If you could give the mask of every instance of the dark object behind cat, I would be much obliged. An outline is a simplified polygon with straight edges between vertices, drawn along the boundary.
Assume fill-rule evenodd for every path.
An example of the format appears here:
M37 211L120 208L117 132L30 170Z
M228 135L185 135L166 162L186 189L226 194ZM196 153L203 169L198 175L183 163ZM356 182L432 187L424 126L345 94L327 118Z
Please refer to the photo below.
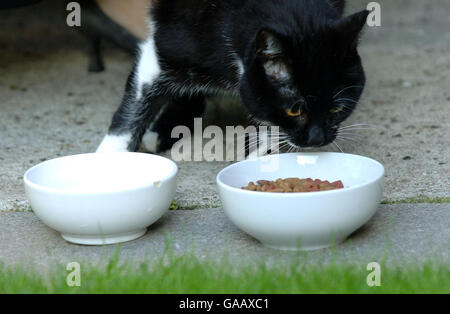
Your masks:
M343 18L344 0L164 0L154 4L150 16L151 35L142 46L138 61L129 78L122 104L114 116L109 132L97 151L135 151L139 149L144 133L149 129L158 133L158 151L169 149L175 141L171 137L172 128L179 125L191 126L194 117L201 116L204 109L204 97L217 92L238 93L249 115L261 124L279 126L292 145L298 147L323 146L334 141L339 130L339 126L354 110L365 85L365 76L357 50L359 34L364 26L369 12L365 11Z

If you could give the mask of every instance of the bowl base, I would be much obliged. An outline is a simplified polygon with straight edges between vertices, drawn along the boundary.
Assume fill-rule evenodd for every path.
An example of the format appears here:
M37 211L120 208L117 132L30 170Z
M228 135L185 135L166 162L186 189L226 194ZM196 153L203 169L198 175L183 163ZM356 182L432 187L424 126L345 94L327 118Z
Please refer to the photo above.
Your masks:
M148 229L142 229L127 233L116 234L106 235L86 235L64 234L60 235L68 242L76 244L91 246L95 246L108 245L122 243L132 241L137 239L145 235Z
M346 240L344 238L342 241L332 242L325 244L321 245L309 246L289 246L277 245L261 242L265 247L272 249L283 251L290 251L294 252L307 251L315 251L329 248L337 246L341 244Z

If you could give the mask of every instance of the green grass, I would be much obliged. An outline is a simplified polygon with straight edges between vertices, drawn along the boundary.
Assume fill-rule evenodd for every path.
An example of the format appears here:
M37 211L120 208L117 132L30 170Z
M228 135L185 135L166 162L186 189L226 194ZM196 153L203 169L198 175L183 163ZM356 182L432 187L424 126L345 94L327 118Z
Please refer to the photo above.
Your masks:
M177 201L173 201L169 209L169 210L174 211L188 211L200 209L211 208L218 208L221 207L215 204L191 205L180 205Z
M174 200L169 208L169 210L174 211L176 211L180 209L180 208L177 202Z
M367 265L359 264L340 265L333 263L325 265L310 264L302 266L294 263L268 268L262 263L249 263L248 265L234 266L225 260L221 262L204 262L189 254L181 256L167 255L150 265L145 263L138 266L119 262L117 256L103 267L81 264L81 287L69 287L66 283L66 276L70 273L61 265L45 275L40 274L38 270L20 267L11 268L0 266L0 293L176 293L242 293L261 294L284 293L450 293L450 270L448 265L430 262L417 266L411 265L393 268L382 266L381 287L369 287L365 281L369 273L366 269Z

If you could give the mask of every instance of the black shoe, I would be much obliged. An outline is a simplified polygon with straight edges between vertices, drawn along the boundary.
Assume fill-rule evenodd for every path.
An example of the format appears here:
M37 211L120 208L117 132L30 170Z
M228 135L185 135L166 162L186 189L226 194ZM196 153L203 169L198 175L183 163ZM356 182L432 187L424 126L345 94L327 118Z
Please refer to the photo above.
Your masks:
M88 71L93 72L100 72L104 71L104 65L100 47L100 43L102 39L109 41L123 49L131 54L136 54L139 42L137 38L112 20L101 10L94 0L79 0L78 2L81 7L81 27L76 28L85 35L89 41L88 45L89 65Z

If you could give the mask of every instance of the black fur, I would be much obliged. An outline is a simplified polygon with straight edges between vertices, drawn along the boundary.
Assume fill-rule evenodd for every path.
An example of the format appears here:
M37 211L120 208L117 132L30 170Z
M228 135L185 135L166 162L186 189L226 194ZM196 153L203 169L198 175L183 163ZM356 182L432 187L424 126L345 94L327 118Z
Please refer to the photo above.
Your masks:
M344 11L345 7L345 0L329 0L330 4L335 8L337 9L340 15L342 15Z
M252 117L264 124L277 125L289 136L291 144L302 147L320 146L328 144L335 140L339 124L347 118L355 108L365 85L365 76L357 50L358 38L367 18L368 11L363 11L345 18L341 17L346 1L338 0L159 0L151 12L152 20L157 27L155 40L162 72L152 86L145 86L143 99L136 100L136 82L129 82L123 102L113 120L109 133L118 134L131 131L133 139L128 148L133 151L139 149L142 137L150 125L159 133L161 144L160 149L169 149L174 141L170 138L171 128L177 125L191 125L195 116L200 116L204 108L204 96L219 91L239 93L246 109ZM161 108L166 108L158 121L153 121ZM302 114L294 117L287 114L288 109ZM239 62L243 65L244 75L239 74Z

